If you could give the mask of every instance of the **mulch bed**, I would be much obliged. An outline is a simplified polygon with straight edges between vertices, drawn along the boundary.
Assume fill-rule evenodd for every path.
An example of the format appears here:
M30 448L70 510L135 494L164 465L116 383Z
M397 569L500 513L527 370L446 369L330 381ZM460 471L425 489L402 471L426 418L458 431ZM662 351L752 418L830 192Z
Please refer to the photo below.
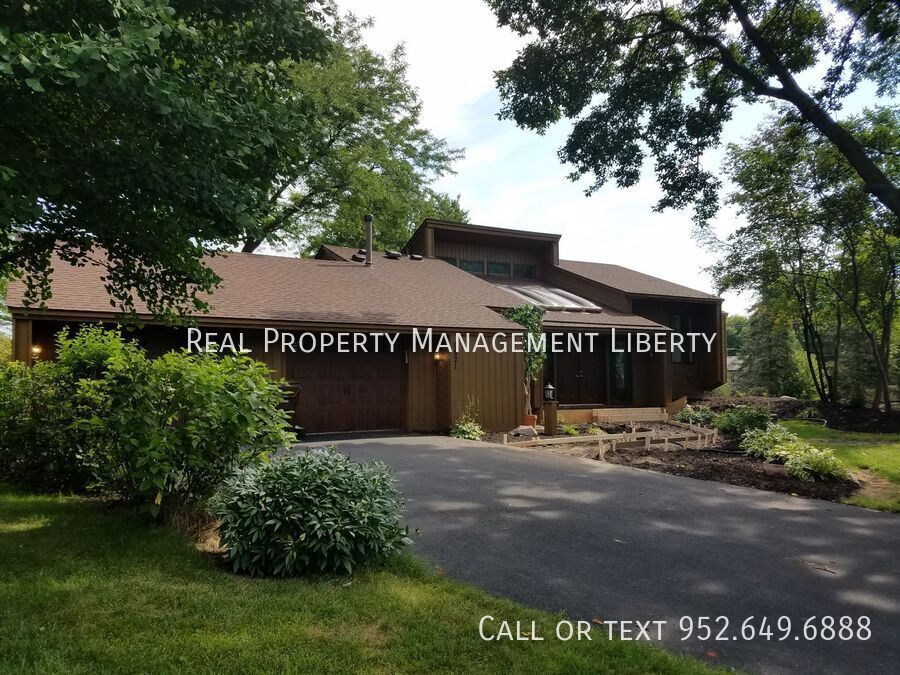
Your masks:
M765 470L766 463L743 454L716 452L712 449L664 449L658 446L648 448L625 448L606 453L605 460L613 463L705 480L712 480L739 486L749 487L833 501L839 501L855 492L859 487L854 481L845 481L826 483L807 482L787 476L769 475Z

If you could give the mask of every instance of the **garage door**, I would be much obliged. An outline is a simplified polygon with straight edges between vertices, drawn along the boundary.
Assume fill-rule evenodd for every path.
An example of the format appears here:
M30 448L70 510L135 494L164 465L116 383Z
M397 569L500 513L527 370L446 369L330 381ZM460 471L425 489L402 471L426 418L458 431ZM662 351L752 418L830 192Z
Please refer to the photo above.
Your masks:
M296 409L295 422L306 429L308 433L348 431L389 430L404 428L406 371L403 352L393 353L359 353L289 354L286 359L287 378L296 391Z

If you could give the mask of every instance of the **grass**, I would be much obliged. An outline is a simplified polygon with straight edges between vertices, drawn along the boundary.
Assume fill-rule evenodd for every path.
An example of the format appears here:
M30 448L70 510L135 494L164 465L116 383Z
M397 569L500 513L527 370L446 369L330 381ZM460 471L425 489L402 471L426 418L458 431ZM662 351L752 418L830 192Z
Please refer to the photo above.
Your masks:
M799 437L818 447L829 447L854 472L861 472L865 483L866 476L874 474L877 478L845 502L886 511L900 512L900 435L853 432L847 432L826 428L814 422L795 420L783 420L782 424Z
M594 630L592 641L563 642L552 636L558 617L525 608L438 576L408 556L399 559L389 570L313 580L260 580L232 575L174 531L144 523L111 508L78 498L31 496L0 489L0 672L33 673L157 672L230 673L272 671L311 672L537 672L706 673L704 665L648 645L605 640ZM537 621L545 642L485 642L478 638L478 621L486 613L505 620Z

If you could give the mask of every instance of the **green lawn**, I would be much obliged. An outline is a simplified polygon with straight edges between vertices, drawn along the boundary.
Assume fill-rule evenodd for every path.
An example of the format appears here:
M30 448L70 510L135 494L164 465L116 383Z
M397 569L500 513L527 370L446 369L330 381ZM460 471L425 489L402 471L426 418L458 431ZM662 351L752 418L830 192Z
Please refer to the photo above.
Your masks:
M108 672L199 672L226 673L272 671L313 672L541 672L704 673L704 665L642 644L604 640L593 630L594 641L563 642L551 637L558 617L537 612L440 577L406 556L389 571L318 580L258 580L231 575L179 535L165 528L150 526L94 502L72 498L26 496L0 490L0 672L81 673ZM547 638L544 642L484 642L478 638L478 620L485 614L512 620L535 621Z
M882 479L877 486L865 486L863 490L847 500L847 503L890 511L900 512L900 435L851 432L840 431L826 428L814 422L795 420L786 420L781 422L794 433L817 447L830 447L841 460L854 472L862 472L863 479L869 472L876 475Z

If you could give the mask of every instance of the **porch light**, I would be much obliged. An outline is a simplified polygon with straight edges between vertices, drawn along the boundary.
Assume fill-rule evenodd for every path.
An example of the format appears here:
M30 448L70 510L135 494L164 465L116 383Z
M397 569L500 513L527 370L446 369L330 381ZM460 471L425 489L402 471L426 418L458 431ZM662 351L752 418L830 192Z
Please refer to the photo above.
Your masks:
M555 394L555 388L548 382L545 386L543 390L543 397L545 401L553 401Z
M42 352L42 347L38 344L34 344L31 348L31 352L33 356L39 356Z
M437 361L441 361L446 360L446 354L445 354L441 352L435 352L434 355L434 360Z

